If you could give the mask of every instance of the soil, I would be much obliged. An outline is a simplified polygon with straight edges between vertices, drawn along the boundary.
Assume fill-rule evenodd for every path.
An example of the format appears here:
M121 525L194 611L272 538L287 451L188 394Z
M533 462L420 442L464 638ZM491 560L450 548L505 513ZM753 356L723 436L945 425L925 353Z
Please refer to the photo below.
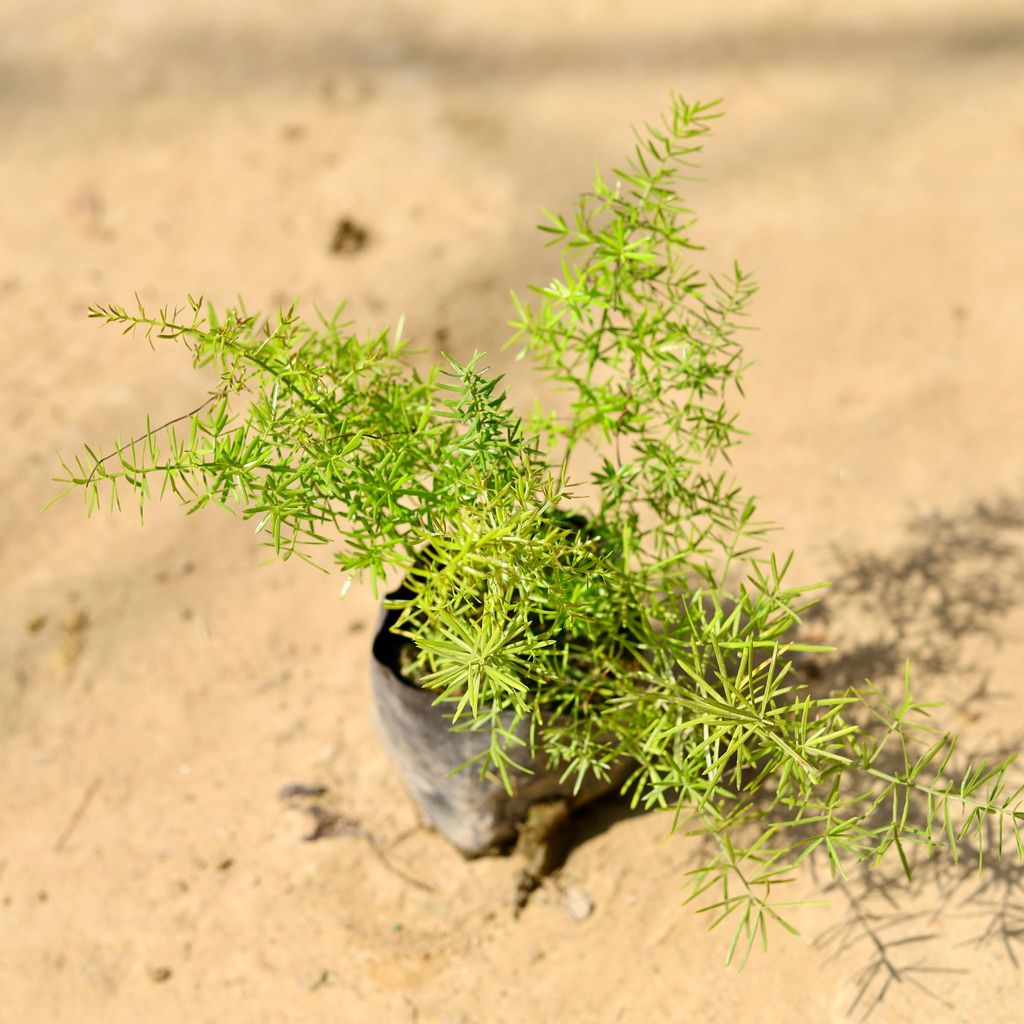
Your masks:
M1024 748L1024 401L1024 14L1017 0L867 0L854 6L782 0L472 4L463 1L128 3L116 0L7 1L0 9L0 305L4 319L3 624L0 630L0 1008L2 1024L237 1022L731 1022L847 1021L1008 1024L1021 1018L1022 872L920 867L909 890L893 864L842 885L809 868L790 897L830 901L793 912L800 938L781 933L739 973L723 964L729 936L681 901L700 849L685 835L666 840L667 820L606 803L577 817L566 862L515 917L515 858L464 859L423 826L369 726L368 647L377 609L371 593L292 563L264 565L249 525L209 510L187 519L171 504L86 517L77 497L49 509L57 458L194 408L210 383L173 344L126 338L85 318L90 302L183 303L188 293L268 311L297 298L306 313L348 300L347 313L367 331L404 321L424 360L485 350L525 408L537 390L504 341L511 290L546 281L558 259L533 229L541 206L565 212L599 162L612 167L630 144L629 124L657 116L669 91L725 99L727 112L692 190L702 265L755 269L762 288L754 309L736 474L779 528L772 545L795 552L793 581L833 580L821 626L840 652L819 659L823 678L898 687L907 657L920 695L951 701L936 720L959 728L966 757Z

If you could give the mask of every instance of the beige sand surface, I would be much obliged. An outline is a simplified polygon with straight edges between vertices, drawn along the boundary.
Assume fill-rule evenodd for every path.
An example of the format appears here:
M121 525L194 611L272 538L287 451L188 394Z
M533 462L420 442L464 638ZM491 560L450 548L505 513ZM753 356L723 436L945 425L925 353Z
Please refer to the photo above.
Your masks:
M177 302L189 291L266 310L294 296L329 307L343 297L364 325L406 322L411 336L463 356L504 340L508 289L546 278L553 261L532 228L539 205L565 209L598 160L614 163L629 142L629 123L655 115L672 87L691 97L725 96L729 115L707 155L707 182L693 186L710 258L756 267L761 284L738 475L781 527L776 546L796 550L795 579L828 578L834 678L894 680L909 655L921 694L946 697L970 751L1024 743L1024 10L1018 2L759 0L678 3L277 0L6 0L0 4L0 289L5 457L0 468L4 617L0 635L0 1014L3 1024L217 1022L780 1022L871 1021L994 1024L1023 1020L1024 875L1009 866L981 887L971 872L924 871L909 895L856 880L825 909L800 912L801 939L780 938L740 974L722 965L727 941L679 902L695 850L655 816L588 815L558 885L584 889L596 906L588 920L571 920L553 883L514 921L508 903L514 868L503 859L466 863L423 828L369 727L367 651L372 599L293 564L264 567L248 527L212 511L187 521L174 506L87 520L76 499L44 513L56 456L190 409L205 388L179 352L123 338L84 319L91 301ZM382 841L385 858L360 834L303 843L311 821L276 797L293 782L325 784L330 805ZM368 229L369 245L354 255L328 251L335 223L346 215ZM828 880L807 875L800 894L820 898Z

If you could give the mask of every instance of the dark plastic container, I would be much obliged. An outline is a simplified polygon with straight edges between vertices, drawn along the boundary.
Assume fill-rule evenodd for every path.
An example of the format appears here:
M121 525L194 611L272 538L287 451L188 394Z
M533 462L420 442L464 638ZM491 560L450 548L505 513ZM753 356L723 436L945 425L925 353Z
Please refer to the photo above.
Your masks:
M389 631L399 612L383 610L372 646L371 677L377 728L385 746L411 794L436 829L468 858L498 852L516 838L518 824L523 821L531 804L564 797L574 809L620 788L631 767L625 762L612 772L609 781L586 775L578 792L573 792L575 779L559 782L559 773L548 769L543 754L527 763L534 773L515 772L511 775L514 791L509 795L499 780L481 776L478 766L472 765L450 776L450 772L489 748L489 732L452 730L448 709L433 704L436 695L407 681L399 672L400 639ZM524 720L519 727L519 734L526 738L531 724Z

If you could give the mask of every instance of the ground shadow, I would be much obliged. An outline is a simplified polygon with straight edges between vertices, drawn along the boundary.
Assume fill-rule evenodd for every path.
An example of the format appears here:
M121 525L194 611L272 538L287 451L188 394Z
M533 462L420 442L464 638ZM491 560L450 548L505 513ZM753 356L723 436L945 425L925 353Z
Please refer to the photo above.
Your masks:
M1024 499L1004 497L953 514L939 513L916 517L908 524L905 542L888 553L836 550L837 580L817 616L826 633L844 649L810 667L829 690L859 685L868 679L892 691L900 684L907 659L926 690L931 676L942 675L944 687L958 683L943 719L968 726L993 702L1008 698L988 677L979 649L999 643L1002 620L1024 602ZM1024 869L1014 851L1002 861L986 858L982 875L977 871L979 852L975 844L962 842L960 865L921 858L911 864L914 880L943 895L940 902L923 903L899 864L856 870L846 879L829 881L825 890L842 896L847 908L841 920L818 937L821 944L846 963L852 963L850 1014L871 1018L896 986L909 985L938 1005L948 1006L938 980L963 969L949 962L953 931L968 935L965 944L991 946L1017 968L1024 939ZM957 758L961 765L1001 759L1024 748L1022 737L1012 737L1003 750L973 750L963 742ZM856 619L860 640L846 647L841 640L846 624Z
M973 843L962 844L960 865L941 860L912 862L915 882L927 881L930 889L942 893L940 900L921 901L898 865L875 868L859 867L846 879L833 880L822 888L830 897L841 896L846 909L839 921L818 935L816 943L853 969L848 979L851 995L846 1011L861 1020L871 1019L898 986L911 986L935 1005L954 1008L941 992L941 977L967 973L957 962L957 948L982 946L1019 969L1024 933L1024 868L1015 857L1000 861L986 858L984 874L977 873L978 849ZM967 937L954 940L954 931Z
M655 69L702 71L731 64L752 69L786 62L798 66L843 65L863 68L865 61L893 61L921 71L951 63L992 60L1000 55L1017 55L1024 46L1024 22L1018 17L994 16L965 23L939 17L888 22L880 26L835 25L813 19L791 20L772 15L726 27L707 27L682 20L673 32L638 21L601 34L547 32L535 38L480 28L469 43L452 41L438 20L424 13L393 22L387 35L368 38L341 19L317 25L313 31L286 37L250 23L212 32L208 25L152 23L148 30L131 37L141 58L199 89L214 85L223 96L274 81L353 73L423 75L480 88L496 84L519 86L571 69L574 76L592 78ZM0 68L0 93L17 96L20 103L51 103L68 85L68 71L37 46L12 52Z
M1024 501L1005 497L992 502L979 502L961 514L934 513L915 517L907 526L905 543L888 554L835 550L836 580L820 610L823 618L836 624L857 614L875 634L868 642L863 640L828 662L829 681L839 685L900 673L906 660L928 673L963 673L972 683L970 693L983 684L969 650L970 642L981 639L998 643L999 622L1024 599Z
M571 855L572 851L607 831L620 822L652 812L643 806L633 806L629 796L612 793L573 813L566 857Z

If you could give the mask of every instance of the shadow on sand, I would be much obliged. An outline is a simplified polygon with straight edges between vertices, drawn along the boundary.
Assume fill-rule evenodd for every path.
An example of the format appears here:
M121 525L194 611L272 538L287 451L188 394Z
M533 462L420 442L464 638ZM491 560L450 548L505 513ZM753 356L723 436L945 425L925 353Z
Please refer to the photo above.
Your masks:
M982 649L999 643L1002 620L1024 602L1024 500L1005 497L989 503L979 503L958 514L931 514L909 522L904 543L888 554L836 551L837 579L820 611L841 651L818 668L831 690L872 680L884 688L887 680L898 681L909 658L919 697L936 674L942 676L948 702L941 716L955 732L973 723L994 703L1010 699L989 676ZM960 844L961 864L921 858L912 866L914 878L909 886L900 864L855 870L848 879L827 881L826 891L845 900L846 912L840 921L819 936L819 942L844 961L856 965L850 980L853 993L847 1012L863 1019L873 1016L896 985L911 985L938 1005L951 1006L941 993L941 977L964 972L955 962L957 948L968 945L992 947L1018 967L1024 938L1024 870L1008 836L1010 851L1003 861L986 858L984 874L977 873L979 851L970 843ZM1024 748L1024 740L1017 735L1000 750L970 740L958 747L961 766L1002 759ZM844 624L855 619L858 642L843 643ZM918 896L921 882L941 899Z

